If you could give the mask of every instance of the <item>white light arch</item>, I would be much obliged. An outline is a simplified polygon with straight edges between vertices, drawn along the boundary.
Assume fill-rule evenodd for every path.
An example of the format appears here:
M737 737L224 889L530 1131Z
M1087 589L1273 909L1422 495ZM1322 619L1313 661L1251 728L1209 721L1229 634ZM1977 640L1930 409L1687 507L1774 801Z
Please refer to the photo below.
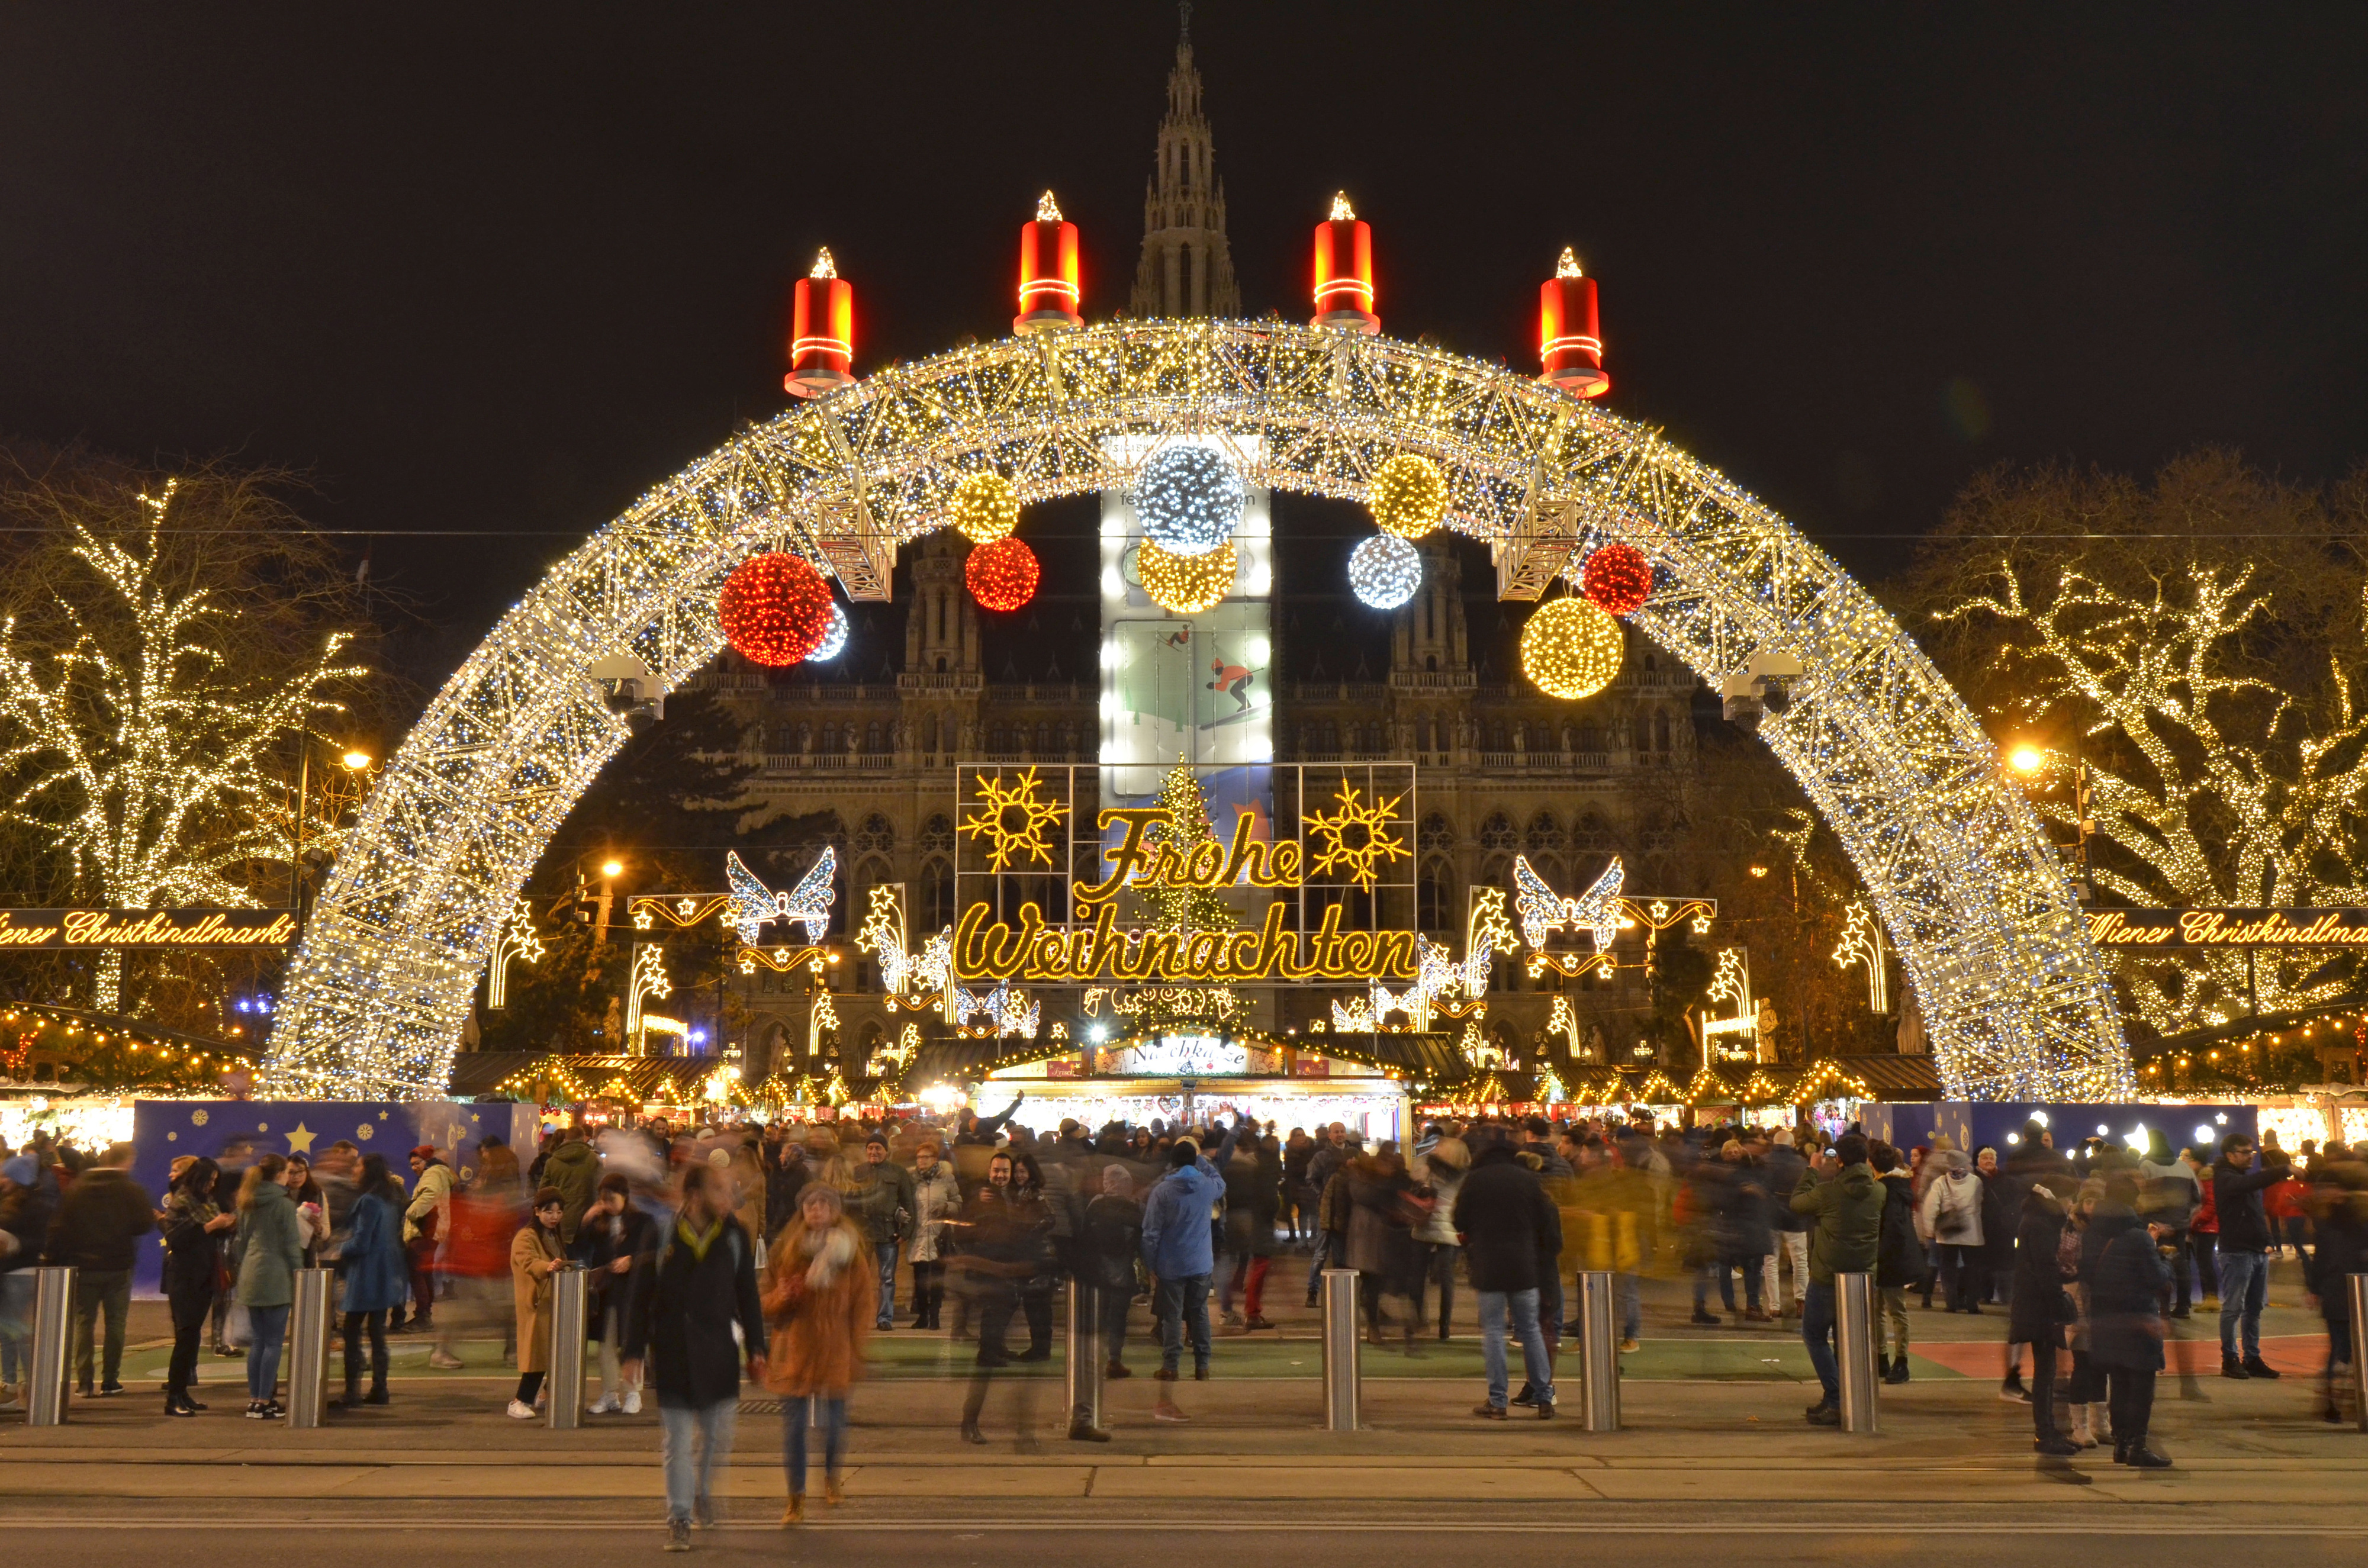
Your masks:
M1793 655L1808 673L1761 731L1852 857L1916 993L1948 1094L1965 1098L2121 1098L2135 1090L2110 993L2057 861L1974 716L1894 621L1825 554L1745 493L1648 430L1503 368L1391 339L1281 323L1126 322L985 344L889 369L757 426L690 466L586 542L499 620L391 758L319 900L290 972L263 1077L271 1095L403 1097L441 1094L465 1013L501 919L562 818L628 733L586 672L604 655L636 654L671 688L719 653L714 595L732 563L759 546L795 549L834 574L850 598L884 599L899 545L941 524L953 484L982 467L1005 472L1026 502L1124 486L1144 435L1196 434L1233 452L1251 485L1359 500L1372 470L1399 451L1429 455L1450 477L1449 526L1492 544L1502 597L1534 599L1586 537L1624 539L1660 565L1660 585L1636 622L1713 686L1765 651Z

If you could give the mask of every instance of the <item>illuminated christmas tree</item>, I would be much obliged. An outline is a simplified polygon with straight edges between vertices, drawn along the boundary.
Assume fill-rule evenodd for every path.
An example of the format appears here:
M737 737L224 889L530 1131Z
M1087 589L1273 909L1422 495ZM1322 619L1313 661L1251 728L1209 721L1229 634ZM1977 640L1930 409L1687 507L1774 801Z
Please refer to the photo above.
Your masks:
M1165 824L1156 824L1146 835L1147 842L1172 848L1179 858L1188 859L1203 844L1216 844L1222 851L1228 845L1216 835L1200 782L1190 765L1180 761L1167 773L1157 803L1170 813ZM1172 930L1230 929L1237 924L1235 913L1216 892L1200 888L1159 886L1139 893L1145 920L1160 928Z

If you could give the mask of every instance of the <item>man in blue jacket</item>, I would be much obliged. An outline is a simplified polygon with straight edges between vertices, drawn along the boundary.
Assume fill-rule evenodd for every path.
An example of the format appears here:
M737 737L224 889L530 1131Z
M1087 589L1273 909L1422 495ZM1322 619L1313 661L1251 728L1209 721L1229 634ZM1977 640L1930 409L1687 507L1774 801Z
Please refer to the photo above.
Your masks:
M1245 1125L1238 1115L1212 1158L1203 1157L1192 1138L1178 1138L1170 1151L1170 1172L1153 1187L1144 1205L1142 1247L1145 1263L1156 1280L1156 1309L1161 1335L1162 1366L1155 1375L1161 1382L1178 1380L1184 1326L1189 1318L1197 1381L1206 1381L1210 1375L1211 1335L1206 1301L1214 1261L1211 1216L1225 1187L1219 1170L1229 1158ZM1170 1399L1162 1398L1155 1408L1155 1418L1170 1422L1188 1419Z

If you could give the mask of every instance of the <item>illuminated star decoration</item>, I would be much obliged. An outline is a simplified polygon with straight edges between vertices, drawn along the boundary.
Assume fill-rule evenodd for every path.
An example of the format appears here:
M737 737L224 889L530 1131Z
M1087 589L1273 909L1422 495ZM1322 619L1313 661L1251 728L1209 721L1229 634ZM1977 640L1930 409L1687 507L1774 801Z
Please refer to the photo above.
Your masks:
M825 845L815 864L789 893L775 893L742 862L735 851L727 854L725 870L732 895L732 913L727 922L738 928L745 943L756 945L761 927L774 918L804 924L808 943L817 942L827 929L836 867L835 848Z
M1316 812L1304 818L1307 831L1323 843L1310 862L1310 871L1319 874L1338 869L1343 871L1364 891L1372 892L1381 867L1390 860L1412 856L1403 840L1389 833L1404 796L1393 796L1366 804L1360 803L1360 791L1344 781L1334 800L1340 810L1335 813Z
M989 840L989 869L997 873L1005 870L1024 854L1031 862L1052 865L1054 859L1045 830L1064 819L1067 808L1053 801L1037 798L1037 769L1033 766L1020 772L1013 782L1007 784L1001 773L977 780L980 798L973 814L963 818L958 830L965 835Z
M1549 935L1565 926L1591 933L1598 953L1610 951L1621 922L1620 896L1624 878L1623 864L1617 856L1583 896L1574 899L1560 898L1529 864L1525 856L1518 856L1513 866L1523 938L1530 948L1543 949Z
M874 954L891 1012L905 1001L917 1006L920 998L943 987L950 965L951 931L930 937L917 955L906 948L905 918L895 885L875 884L869 892L870 909L855 938L860 950Z

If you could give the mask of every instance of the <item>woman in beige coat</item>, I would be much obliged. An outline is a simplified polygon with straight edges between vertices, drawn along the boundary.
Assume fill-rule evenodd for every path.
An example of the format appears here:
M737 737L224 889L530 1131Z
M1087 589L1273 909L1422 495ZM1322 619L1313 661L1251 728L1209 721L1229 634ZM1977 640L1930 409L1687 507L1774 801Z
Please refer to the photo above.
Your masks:
M531 1221L514 1237L510 1256L518 1349L519 1382L507 1412L514 1419L531 1419L536 1414L549 1357L552 1323L552 1273L568 1265L561 1233L565 1207L564 1195L555 1187L544 1187L537 1192Z
M823 1182L810 1182L799 1195L798 1209L769 1252L760 1293L769 1337L765 1381L768 1391L782 1395L789 1499L782 1523L791 1526L803 1518L806 1478L809 1400L820 1400L825 1439L825 1501L836 1505L841 1498L839 1474L848 1430L846 1394L863 1371L863 1354L876 1312L877 1280L868 1265L874 1253L860 1229L847 1216L842 1194Z

